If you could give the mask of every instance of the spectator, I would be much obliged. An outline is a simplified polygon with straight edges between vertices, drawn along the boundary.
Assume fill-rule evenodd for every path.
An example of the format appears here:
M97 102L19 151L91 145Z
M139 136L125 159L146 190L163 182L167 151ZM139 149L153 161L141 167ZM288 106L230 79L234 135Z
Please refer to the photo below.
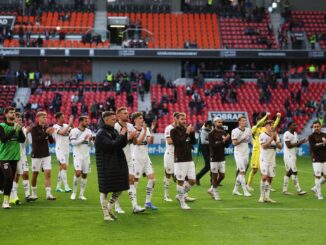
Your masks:
M307 79L306 75L305 74L301 82L301 88L303 92L307 92L309 84L308 80Z
M76 78L77 82L83 82L84 80L84 74L80 71L78 71L76 75Z
M94 103L91 105L91 119L93 119L97 117L97 106L96 102L92 102Z
M127 101L128 107L133 107L133 98L134 100L132 93L128 92L127 97Z
M282 86L283 84L282 88L284 89L288 89L289 79L288 78L288 74L286 73L282 78Z
M86 104L84 102L81 106L81 113L83 116L87 116L88 114L88 108Z
M71 108L71 112L74 117L77 117L78 111L78 109L76 103L74 103Z
M39 35L37 39L37 45L38 47L42 47L43 45L43 40L40 35Z
M296 94L296 101L299 105L301 102L301 90L299 89Z
M78 101L78 97L74 92L71 97L71 102L73 103L77 103Z

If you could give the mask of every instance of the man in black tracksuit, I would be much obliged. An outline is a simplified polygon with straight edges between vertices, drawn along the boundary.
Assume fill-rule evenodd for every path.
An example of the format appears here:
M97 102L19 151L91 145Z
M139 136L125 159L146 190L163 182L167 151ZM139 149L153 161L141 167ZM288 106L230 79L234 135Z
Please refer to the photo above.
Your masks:
M200 180L210 169L210 152L208 139L208 135L211 131L212 126L212 122L209 120L203 125L200 135L201 144L200 145L204 160L205 165L204 166L196 176L196 181L197 185L200 185Z
M185 198L187 193L196 182L195 169L195 165L192 159L192 146L196 143L194 127L192 125L186 126L186 113L180 113L176 118L177 122L177 126L171 130L170 135L174 144L174 155L175 161L174 168L174 172L177 179L177 191L178 193L177 198L180 202L181 208L184 209L191 209L185 202L187 201ZM188 177L188 181L184 181L186 177ZM188 196L188 201L191 199Z

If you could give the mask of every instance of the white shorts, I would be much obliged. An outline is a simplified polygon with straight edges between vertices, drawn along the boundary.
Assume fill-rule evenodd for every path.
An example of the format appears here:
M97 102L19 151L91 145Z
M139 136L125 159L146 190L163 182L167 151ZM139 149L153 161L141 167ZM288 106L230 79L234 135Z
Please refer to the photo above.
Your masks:
M249 162L249 156L243 157L244 156L234 155L235 160L237 169L238 170L241 172L245 172L248 164Z
M260 168L261 174L269 177L275 177L275 165L272 163L260 162Z
M69 163L69 152L67 153L60 151L56 151L56 157L60 164L64 164L68 165Z
M223 162L210 162L210 169L212 173L225 173L225 161L221 161Z
M149 157L149 156L144 157L146 158L141 158L137 159L133 158L132 160L134 167L134 174L135 178L139 179L143 174L144 172L146 175L147 176L154 173L154 169L153 169L151 161Z
M195 165L193 161L189 161L191 162L180 162L174 163L174 173L177 179L177 180L184 181L186 177L186 176L191 180L195 180L196 178L195 169Z
M18 161L17 165L16 174L22 175L24 172L28 172L29 171L29 167L28 163L26 159L22 159Z
M133 175L134 177L135 173L134 162L133 161L129 161L128 163L128 167L129 175Z
M296 159L292 158L284 158L285 168L287 172L290 170L292 170L292 172L297 172Z
M318 177L320 177L323 172L324 177L326 174L326 162L320 163L322 162L313 162L313 167L314 175Z
M89 173L90 171L90 157L88 157L83 159L75 158L74 159L74 168L76 171L80 171L85 174Z
M52 169L51 160L51 156L47 156L49 157L39 158L32 158L32 171L34 172L38 172L42 169L41 168L44 170L50 170Z
M174 155L169 152L165 152L164 157L164 168L166 173L169 174L173 174L174 170Z

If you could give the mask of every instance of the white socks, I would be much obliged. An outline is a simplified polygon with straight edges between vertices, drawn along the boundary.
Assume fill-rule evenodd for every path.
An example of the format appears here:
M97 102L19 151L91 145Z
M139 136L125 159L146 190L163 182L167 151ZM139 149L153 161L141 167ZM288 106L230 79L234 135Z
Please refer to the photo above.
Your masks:
M238 192L238 189L241 183L240 180L240 174L238 174L238 176L236 178L235 187L234 185L234 190L232 191L237 192Z
M67 188L65 189L69 188L67 181L67 170L63 169L61 171L61 178L65 188Z
M301 191L301 188L299 183L298 176L296 175L292 175L292 179L296 188L298 192Z
M32 191L32 195L33 197L37 197L37 190L36 192L37 188L36 185L34 188L33 186L31 187Z
M184 184L184 189L185 193L188 193L192 187L189 183L190 182L185 181Z
M165 176L164 177L164 196L167 197L169 196L169 185L170 179Z
M183 186L181 186L177 184L177 188L178 198L180 202L181 205L185 203L184 197L185 191L185 187Z
M135 185L130 185L130 189L128 190L128 194L130 199L132 203L132 207L134 208L138 206L137 201L136 190Z
M102 209L104 216L108 216L109 215L108 212L108 207L107 194L103 193L100 193L100 201Z
M269 182L267 181L265 181L265 199L269 199L270 198L270 194L271 186Z
M238 177L239 177L239 181L242 187L244 193L248 193L248 191L246 187L246 185L245 176L241 174L239 174Z
M265 181L261 180L260 183L260 191L261 197L264 201L265 197Z
M63 183L65 188L67 188L65 189L69 188L67 181L67 170L63 169L61 169L58 174L58 176L57 189L61 188L61 184Z
M60 189L61 187L62 182L61 175L61 170L59 169L57 180L57 189Z
M14 181L13 182L12 188L11 192L10 197L12 199L18 198L18 183Z
M315 178L315 183L316 193L318 197L321 196L321 180L317 178Z
M30 196L30 185L29 180L23 180L22 183L23 181L23 185L25 196L26 197Z
M78 184L80 177L76 177L74 174L73 185L73 193L75 193L76 195L77 191Z
M289 179L289 178L286 174L284 177L283 192L287 192L288 191Z
M46 197L52 196L51 191L51 187L47 187L45 188L46 190Z
M151 198L153 193L153 189L155 184L155 179L148 179L148 182L146 188L146 203L151 202Z
M87 183L87 179L82 178L81 180L80 195L80 196L84 196L84 194L86 187Z

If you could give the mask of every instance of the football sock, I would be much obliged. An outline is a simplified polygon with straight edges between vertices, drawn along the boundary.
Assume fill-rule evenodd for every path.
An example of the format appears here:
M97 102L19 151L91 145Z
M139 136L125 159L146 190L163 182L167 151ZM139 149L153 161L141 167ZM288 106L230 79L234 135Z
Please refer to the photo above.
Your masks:
M192 187L189 183L190 182L185 181L184 184L184 189L185 193L188 193Z
M321 194L321 182L320 184L321 180L317 178L315 178L315 184L317 197L318 196L322 195Z
M84 196L84 194L86 187L87 183L87 179L82 178L81 180L80 191L80 196Z
M78 177L74 176L73 183L73 193L77 193L77 190L78 182L80 178L81 177Z
M239 179L239 180L241 184L242 188L244 192L248 192L246 186L245 176L241 174L238 175Z
M25 196L26 197L30 196L30 185L29 180L23 180L23 185Z
M265 199L265 181L261 180L260 183L260 194L263 199Z
M37 190L36 192L37 188L36 185L34 188L33 186L31 187L32 191L32 195L35 197L37 197Z
M181 186L177 184L177 188L178 198L181 204L183 204L185 202L184 199L185 190L184 186Z
M288 191L289 179L289 178L286 174L284 177L283 192L284 192Z
M61 188L62 181L61 174L61 170L59 170L57 180L57 189Z
M121 194L121 192L113 192L111 197L110 199L107 208L108 206L108 211L110 212L113 206L118 199Z
M170 179L165 176L164 177L164 196L169 196L169 185Z
M153 191L155 184L155 179L148 179L148 182L146 188L146 203L151 202L151 198L153 193Z
M295 186L298 192L301 191L301 186L300 188L299 180L297 175L293 175L292 178Z
M128 190L128 194L130 199L132 203L132 207L134 208L138 205L137 202L136 194L136 190L134 185L130 185L130 189Z
M107 216L108 214L108 207L107 194L101 193L100 194L100 201L102 209L104 216Z
M14 181L13 182L12 188L10 196L11 200L12 199L18 198L18 195L17 197L18 193L17 194L18 190L18 183Z
M69 188L67 181L67 170L63 169L61 171L61 178L65 188Z
M46 197L51 196L51 187L47 187L45 188L46 190Z
M265 181L265 198L268 199L270 198L270 192L271 186L268 181Z

